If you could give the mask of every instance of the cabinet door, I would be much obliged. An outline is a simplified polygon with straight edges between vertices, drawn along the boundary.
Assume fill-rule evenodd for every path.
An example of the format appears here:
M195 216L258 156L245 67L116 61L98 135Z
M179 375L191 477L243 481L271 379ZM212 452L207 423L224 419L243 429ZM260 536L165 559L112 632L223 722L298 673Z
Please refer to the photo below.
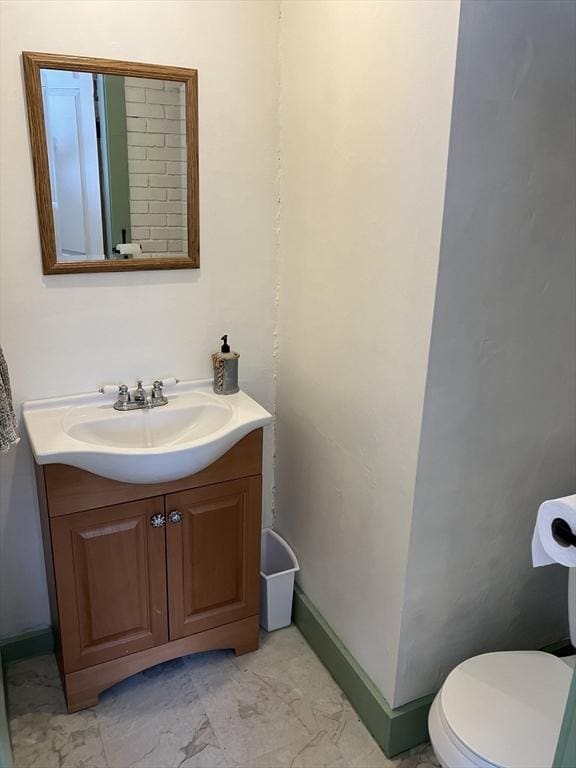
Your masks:
M258 614L261 512L261 477L257 476L168 495L166 499L167 523L168 589L170 638L175 639Z
M166 569L165 526L153 527L151 520L154 515L160 516L155 522L162 523L164 519L164 498L159 497L62 516L51 521L54 562L64 667L67 673L167 642Z

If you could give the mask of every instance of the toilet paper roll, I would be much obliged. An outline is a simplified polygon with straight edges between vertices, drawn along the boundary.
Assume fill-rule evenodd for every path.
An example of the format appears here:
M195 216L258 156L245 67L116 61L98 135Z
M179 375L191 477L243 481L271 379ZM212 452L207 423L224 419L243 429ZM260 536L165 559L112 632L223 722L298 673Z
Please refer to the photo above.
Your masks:
M545 501L539 508L532 541L532 558L534 567L542 566L557 563L570 567L576 567L576 547L565 545L555 539L552 533L552 523L557 518L564 520L570 527L572 531L576 534L576 495Z
M141 256L142 250L140 244L136 243L125 243L116 245L116 249L118 253L125 256L132 257Z

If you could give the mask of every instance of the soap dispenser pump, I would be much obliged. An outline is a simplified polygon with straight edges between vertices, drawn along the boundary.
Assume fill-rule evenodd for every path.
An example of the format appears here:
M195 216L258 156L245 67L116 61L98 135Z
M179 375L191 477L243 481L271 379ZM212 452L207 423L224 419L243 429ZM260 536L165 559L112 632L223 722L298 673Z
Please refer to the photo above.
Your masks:
M214 377L213 389L216 394L227 395L239 392L238 379L238 360L240 356L237 352L231 351L228 341L228 334L221 337L222 344L219 352L212 354Z

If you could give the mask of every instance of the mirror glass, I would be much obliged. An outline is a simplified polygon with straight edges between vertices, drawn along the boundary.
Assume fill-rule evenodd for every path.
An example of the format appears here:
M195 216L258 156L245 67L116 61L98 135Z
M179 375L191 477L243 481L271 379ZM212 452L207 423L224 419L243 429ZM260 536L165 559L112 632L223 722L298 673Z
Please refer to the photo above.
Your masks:
M51 202L56 242L57 263L145 258L188 257L187 214L187 169L186 92L185 83L169 80L42 68L40 74L50 181Z

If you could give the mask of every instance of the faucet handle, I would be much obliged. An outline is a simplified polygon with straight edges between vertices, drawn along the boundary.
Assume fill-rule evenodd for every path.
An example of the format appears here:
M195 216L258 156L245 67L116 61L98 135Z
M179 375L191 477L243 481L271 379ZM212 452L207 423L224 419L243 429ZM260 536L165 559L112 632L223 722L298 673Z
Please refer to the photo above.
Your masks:
M163 382L159 380L153 381L152 394L152 400L153 404L158 405L163 405L168 402L163 393L162 386L163 388Z
M119 385L118 394L118 398L116 402L117 405L125 405L129 403L131 399L130 394L128 388L125 384Z

